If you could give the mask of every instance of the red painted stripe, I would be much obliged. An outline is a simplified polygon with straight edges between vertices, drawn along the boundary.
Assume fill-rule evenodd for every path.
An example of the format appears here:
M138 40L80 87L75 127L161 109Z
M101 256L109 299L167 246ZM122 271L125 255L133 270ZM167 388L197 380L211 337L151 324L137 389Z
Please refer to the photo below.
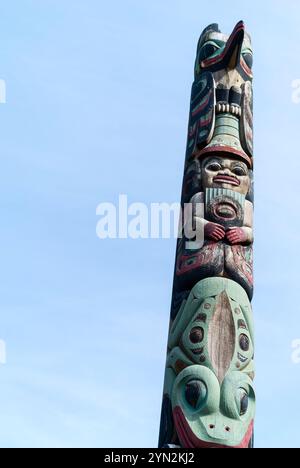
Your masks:
M203 67L207 67L215 64L221 61L227 53L232 44L232 43L236 36L239 32L245 30L245 27L243 22L239 22L235 28L228 41L225 49L222 54L216 57L202 61L202 65Z
M245 73L251 78L253 77L253 75L252 71L248 66L242 56L241 63L240 61L241 65L241 66Z
M211 122L211 118L207 118L209 119L203 120L202 119L200 120L201 126L201 127L205 127L206 126Z
M209 102L211 96L211 92L210 92L204 101L200 104L193 110L192 114L193 118L195 116L205 108Z

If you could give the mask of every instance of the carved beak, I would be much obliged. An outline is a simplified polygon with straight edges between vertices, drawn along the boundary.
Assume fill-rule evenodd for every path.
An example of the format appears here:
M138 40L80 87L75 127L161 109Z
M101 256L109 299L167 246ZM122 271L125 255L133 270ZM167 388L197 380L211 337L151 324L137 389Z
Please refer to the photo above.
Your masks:
M240 60L242 47L245 35L245 25L243 21L240 21L234 29L227 42L226 48L224 49L223 53L218 56L202 61L201 66L204 68L212 67L233 69L236 67Z
M245 35L245 25L243 21L242 21L237 24L230 37L227 43L224 53L224 62L227 63L227 68L234 69L238 64L240 59L242 47Z

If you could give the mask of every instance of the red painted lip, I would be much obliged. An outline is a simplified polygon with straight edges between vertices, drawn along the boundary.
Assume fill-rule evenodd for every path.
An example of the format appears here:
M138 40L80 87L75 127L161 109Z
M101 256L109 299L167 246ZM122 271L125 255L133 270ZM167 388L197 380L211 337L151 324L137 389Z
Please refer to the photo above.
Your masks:
M173 414L176 428L178 436L183 448L203 448L236 449L247 449L249 446L251 438L253 433L254 424L253 420L250 424L246 434L244 438L241 443L237 446L231 446L203 441L196 436L192 431L190 427L187 423L180 407L174 407Z
M236 186L240 186L240 181L237 179L233 177L225 175L220 175L215 177L214 176L213 181L216 183L225 183Z

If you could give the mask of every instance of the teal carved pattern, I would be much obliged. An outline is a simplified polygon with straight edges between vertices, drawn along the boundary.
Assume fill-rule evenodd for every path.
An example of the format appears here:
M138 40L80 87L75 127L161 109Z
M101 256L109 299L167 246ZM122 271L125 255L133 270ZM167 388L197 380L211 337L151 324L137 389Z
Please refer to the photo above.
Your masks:
M192 89L185 168L182 195L182 207L187 204L190 208L185 212L182 234L178 240L163 398L159 447L206 448L252 448L255 411L254 370L254 340L251 301L253 294L253 137L252 54L251 41L243 22L239 22L230 36L223 34L216 23L208 26L201 35L198 45L195 69L195 79ZM193 233L185 228L190 225L194 227Z

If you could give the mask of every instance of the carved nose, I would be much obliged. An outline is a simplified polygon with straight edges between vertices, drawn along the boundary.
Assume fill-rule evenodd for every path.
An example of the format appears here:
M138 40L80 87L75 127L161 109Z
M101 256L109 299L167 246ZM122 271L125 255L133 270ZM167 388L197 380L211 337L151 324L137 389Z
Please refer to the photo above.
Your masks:
M231 427L229 426L224 426L223 424L219 424L211 423L208 427L208 434L215 439L224 440L228 439L229 436L231 432Z
M218 175L232 176L232 174L230 170L231 169L225 169L218 173Z

